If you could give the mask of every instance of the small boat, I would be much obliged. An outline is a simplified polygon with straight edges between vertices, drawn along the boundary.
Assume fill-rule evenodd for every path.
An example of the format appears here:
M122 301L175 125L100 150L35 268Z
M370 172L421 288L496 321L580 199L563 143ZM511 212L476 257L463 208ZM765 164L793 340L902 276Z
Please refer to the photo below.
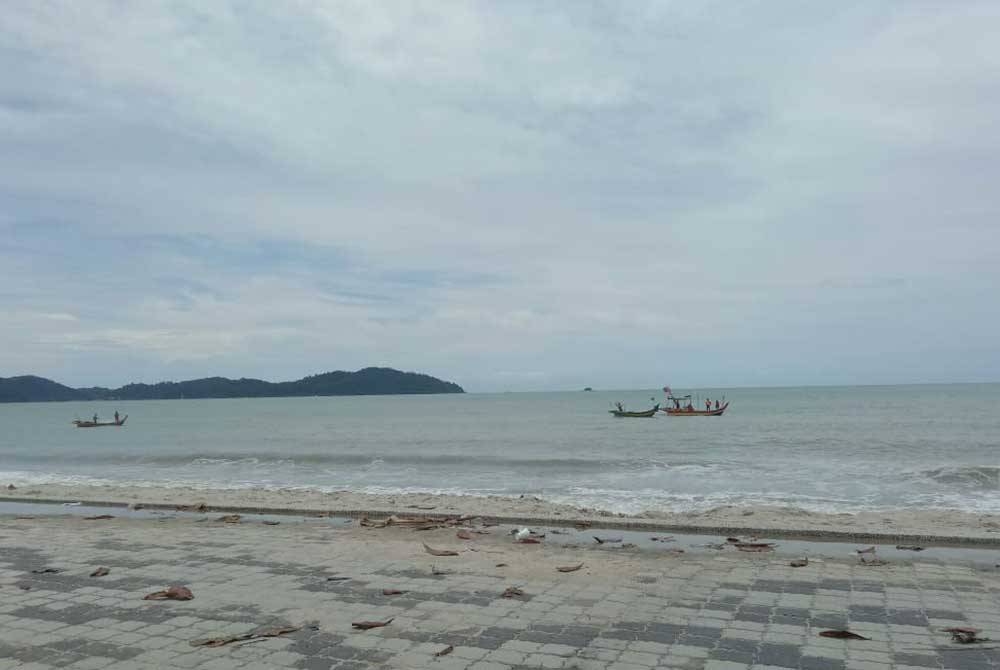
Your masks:
M97 422L90 420L81 420L77 419L72 422L76 427L81 428L103 427L110 426L123 426L129 415L126 414L116 421L102 422Z
M649 410L636 412L632 411L627 411L623 409L614 409L609 411L613 416L621 418L650 418L654 416L660 408L658 404Z
M718 407L708 410L696 410L690 405L678 408L664 408L662 411L671 416L721 416L729 406L728 401Z

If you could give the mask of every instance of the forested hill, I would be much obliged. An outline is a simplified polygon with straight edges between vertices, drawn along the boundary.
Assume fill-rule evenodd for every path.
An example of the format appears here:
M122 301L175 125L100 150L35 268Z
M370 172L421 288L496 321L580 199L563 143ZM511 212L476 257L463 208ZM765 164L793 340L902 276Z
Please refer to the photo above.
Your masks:
M243 378L234 380L221 377L215 377L178 382L163 382L155 384L129 384L117 389L97 387L74 389L50 380L35 376L0 378L0 402L25 402L114 399L119 400L173 399L186 398L224 398L369 395L465 393L459 385L427 375L385 368L370 367L353 372L337 371L309 376L296 381L274 383L256 379Z

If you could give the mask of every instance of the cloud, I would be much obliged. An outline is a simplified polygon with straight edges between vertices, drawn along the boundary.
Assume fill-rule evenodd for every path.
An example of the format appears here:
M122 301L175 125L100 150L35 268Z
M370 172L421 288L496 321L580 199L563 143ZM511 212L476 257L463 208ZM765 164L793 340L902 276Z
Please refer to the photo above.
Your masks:
M997 119L1000 9L983 1L946 8L927 3L827 6L646 3L406 3L324 2L262 3L56 3L11 6L0 18L0 269L0 309L13 316L0 332L0 373L35 372L82 385L221 373L281 379L330 368L386 364L444 375L475 389L702 384L850 383L998 378L1000 319L984 308L998 287ZM869 352L892 346L891 364L873 366Z

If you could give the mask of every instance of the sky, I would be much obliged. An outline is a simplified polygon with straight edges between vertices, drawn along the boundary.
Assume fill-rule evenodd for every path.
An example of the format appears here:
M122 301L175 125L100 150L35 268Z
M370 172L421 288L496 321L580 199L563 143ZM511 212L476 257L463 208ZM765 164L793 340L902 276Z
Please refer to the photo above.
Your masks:
M0 11L0 376L36 374L79 387L221 375L287 380L322 371L383 365L440 376L473 391L901 383L1000 380L1000 2L527 2L264 0L140 2L52 0L6 3Z

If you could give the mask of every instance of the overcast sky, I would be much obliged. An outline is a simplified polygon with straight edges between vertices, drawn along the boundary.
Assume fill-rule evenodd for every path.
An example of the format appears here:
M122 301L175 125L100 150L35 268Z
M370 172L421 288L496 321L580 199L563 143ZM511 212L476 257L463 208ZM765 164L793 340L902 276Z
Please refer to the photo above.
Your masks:
M320 371L384 365L434 374L476 391L629 387L1000 381L1000 2L958 2L372 2L368 0L133 2L6 2L0 14L0 376L34 373L76 386L222 375L287 380Z

